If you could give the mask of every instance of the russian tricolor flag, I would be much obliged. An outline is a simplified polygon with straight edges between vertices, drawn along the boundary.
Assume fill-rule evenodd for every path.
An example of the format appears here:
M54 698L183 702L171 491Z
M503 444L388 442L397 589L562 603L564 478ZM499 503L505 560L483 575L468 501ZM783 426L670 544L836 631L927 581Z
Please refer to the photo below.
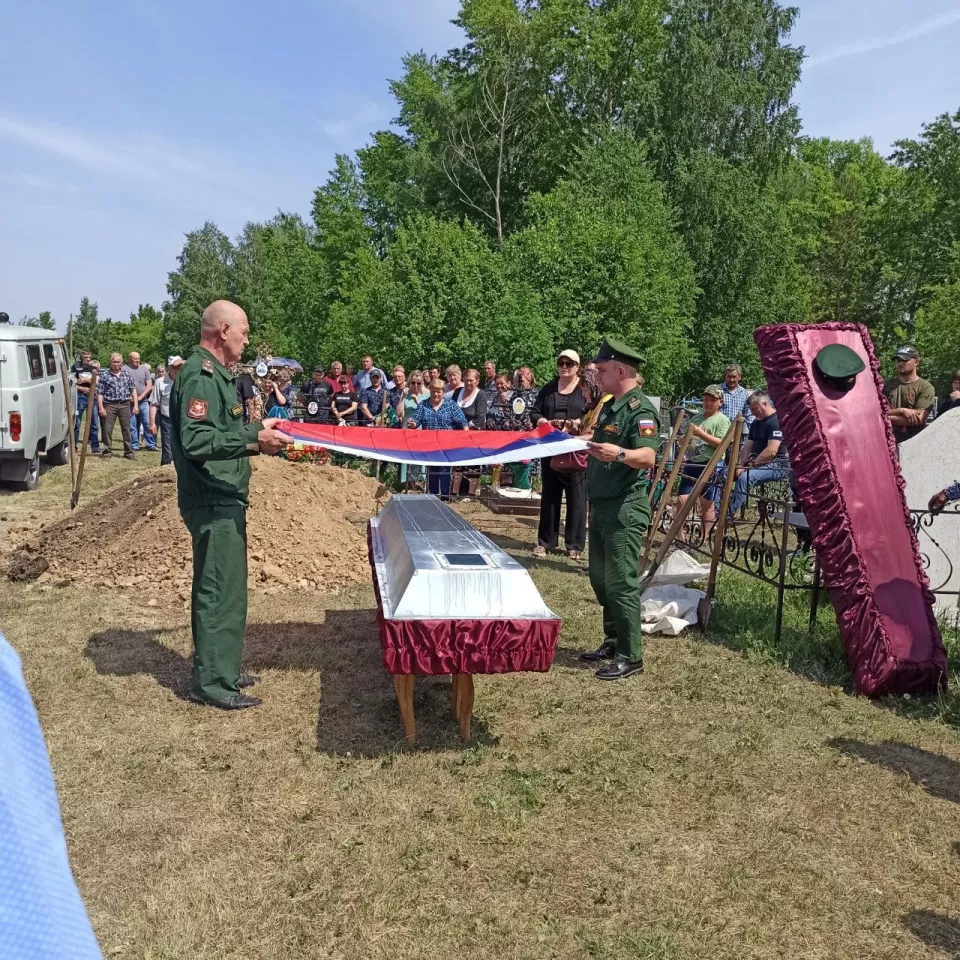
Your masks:
M292 441L347 455L390 462L436 466L463 466L508 463L548 457L586 450L586 443L545 424L537 429L523 432L455 430L446 431L333 426L284 421L276 425L276 429L289 435Z

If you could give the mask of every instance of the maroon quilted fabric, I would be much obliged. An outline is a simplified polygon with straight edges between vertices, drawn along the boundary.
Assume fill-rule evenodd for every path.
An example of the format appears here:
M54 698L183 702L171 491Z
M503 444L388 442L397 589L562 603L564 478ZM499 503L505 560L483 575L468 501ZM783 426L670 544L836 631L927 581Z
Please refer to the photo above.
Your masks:
M808 521L858 691L870 696L892 693L932 693L946 684L946 656L933 609L933 601L903 491L904 487L874 351L865 326L829 322L816 325L776 325L757 329L755 338L788 449L800 503ZM840 342L856 352L868 366L848 393L836 390L815 371L814 360L822 346Z

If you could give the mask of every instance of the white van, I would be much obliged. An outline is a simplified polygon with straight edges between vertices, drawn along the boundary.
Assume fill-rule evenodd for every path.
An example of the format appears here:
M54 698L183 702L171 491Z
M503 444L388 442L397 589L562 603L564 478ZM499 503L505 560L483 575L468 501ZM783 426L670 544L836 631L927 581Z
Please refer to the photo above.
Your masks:
M61 361L67 364L71 393L75 391L63 341L50 331L0 324L0 481L10 482L16 489L31 490L36 488L40 472L40 455L44 454L49 465L65 465L69 459L69 443L72 439L72 424L68 423L60 365Z

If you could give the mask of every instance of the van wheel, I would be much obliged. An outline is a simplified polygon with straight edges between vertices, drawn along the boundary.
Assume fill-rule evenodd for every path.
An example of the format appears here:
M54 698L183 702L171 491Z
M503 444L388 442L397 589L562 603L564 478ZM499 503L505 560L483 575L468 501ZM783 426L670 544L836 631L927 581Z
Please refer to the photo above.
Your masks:
M40 472L40 458L38 452L27 466L26 480L16 481L11 484L14 490L25 491L31 491L36 490L38 485Z
M69 439L65 440L49 449L46 453L46 460L49 465L54 466L65 466L69 461L69 450L68 445Z

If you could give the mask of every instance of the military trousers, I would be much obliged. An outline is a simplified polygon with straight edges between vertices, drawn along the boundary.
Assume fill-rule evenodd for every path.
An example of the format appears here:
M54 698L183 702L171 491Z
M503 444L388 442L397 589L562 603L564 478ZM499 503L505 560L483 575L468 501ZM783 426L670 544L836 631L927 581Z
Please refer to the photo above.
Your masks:
M246 509L239 504L198 507L180 511L192 538L193 554L193 574L191 620L194 647L193 668L193 692L209 700L227 698L238 693L247 611L247 554Z
M650 516L648 500L644 497L630 502L591 502L589 520L589 574L591 585L603 612L604 635L607 640L615 643L617 658L633 662L642 660L641 605L639 582L639 564Z

